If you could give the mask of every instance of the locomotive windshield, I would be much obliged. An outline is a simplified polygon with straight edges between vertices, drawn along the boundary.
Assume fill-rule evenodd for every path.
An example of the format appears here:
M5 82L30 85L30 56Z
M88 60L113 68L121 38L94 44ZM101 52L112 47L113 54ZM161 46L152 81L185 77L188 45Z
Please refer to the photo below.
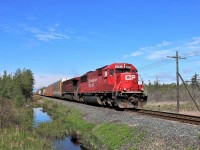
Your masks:
M118 74L119 73L130 73L131 69L123 68L125 69L122 68L118 68L120 69L116 69L116 73Z

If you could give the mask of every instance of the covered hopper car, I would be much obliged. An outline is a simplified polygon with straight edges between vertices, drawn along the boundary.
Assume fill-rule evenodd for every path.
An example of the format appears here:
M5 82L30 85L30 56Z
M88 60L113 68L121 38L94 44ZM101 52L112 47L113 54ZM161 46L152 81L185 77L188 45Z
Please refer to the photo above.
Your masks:
M93 71L88 72L81 76L66 80L61 80L49 86L45 90L45 96L56 97L69 100L82 102L90 104L101 105L105 105L113 107L124 108L133 108L142 107L147 101L147 96L144 92L144 86L143 82L139 85L138 73L137 69L131 64L125 63L114 63L97 69Z

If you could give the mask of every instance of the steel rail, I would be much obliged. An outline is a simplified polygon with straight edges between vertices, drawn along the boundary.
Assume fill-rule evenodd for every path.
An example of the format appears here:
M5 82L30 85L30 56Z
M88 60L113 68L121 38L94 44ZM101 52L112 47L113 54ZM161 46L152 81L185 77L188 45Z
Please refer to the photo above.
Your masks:
M156 111L143 109L137 109L137 112L140 114L148 115L159 118L163 118L164 119L176 121L185 123L190 124L200 125L200 117L198 116L194 116L190 115L180 114L169 112Z
M190 124L200 125L200 117L198 116L194 116L190 115L180 114L169 112L158 111L143 109L136 108L132 109L128 108L130 109L124 109L127 110L130 112L135 112L139 114L152 116L152 117L165 119L168 120L176 121L185 123ZM73 102L78 103L80 102L74 101L69 101L67 102ZM54 99L54 100L58 98L54 98L48 97L50 99ZM42 97L44 96L39 96ZM106 109L105 107L104 109Z

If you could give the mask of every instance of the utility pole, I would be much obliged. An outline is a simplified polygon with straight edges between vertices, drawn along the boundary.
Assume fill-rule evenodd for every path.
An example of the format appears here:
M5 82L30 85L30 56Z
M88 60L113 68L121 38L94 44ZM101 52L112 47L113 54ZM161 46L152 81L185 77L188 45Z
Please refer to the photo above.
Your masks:
M176 73L177 87L177 93L176 97L177 101L177 113L179 113L179 108L180 104L179 106L180 99L179 88L179 59L185 59L187 58L182 58L178 55L178 51L176 51L176 56L168 56L166 57L172 58L176 58Z

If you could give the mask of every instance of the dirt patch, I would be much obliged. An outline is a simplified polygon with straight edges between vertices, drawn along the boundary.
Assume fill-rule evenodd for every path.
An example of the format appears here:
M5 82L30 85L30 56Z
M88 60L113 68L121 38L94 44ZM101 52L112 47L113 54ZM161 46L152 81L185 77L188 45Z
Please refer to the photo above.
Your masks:
M200 118L200 111L181 111L180 114L184 114L188 115L199 116Z
M164 102L150 102L146 104L149 105L154 106L158 106L161 105L159 106L168 105L175 105L178 103L174 101L167 101L169 102L166 101ZM189 102L187 102L181 102L181 104L185 104Z

